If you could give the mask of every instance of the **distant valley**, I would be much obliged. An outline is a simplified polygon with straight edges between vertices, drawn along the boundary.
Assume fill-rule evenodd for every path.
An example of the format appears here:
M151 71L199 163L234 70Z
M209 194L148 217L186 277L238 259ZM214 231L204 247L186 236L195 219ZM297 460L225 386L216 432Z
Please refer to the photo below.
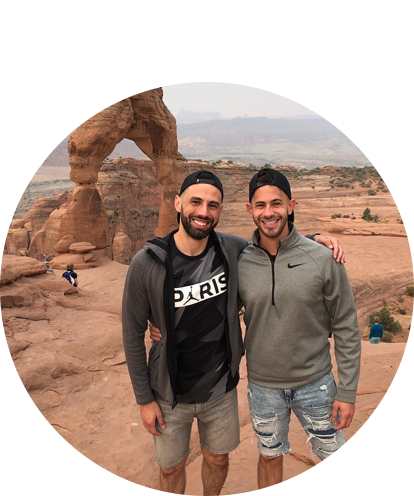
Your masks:
M259 166L268 163L272 165L288 165L300 168L314 168L328 165L345 166L365 166L371 164L359 149L339 130L327 121L319 117L308 117L298 116L288 118L242 117L230 119L218 119L188 124L178 124L177 128L179 145L179 150L185 157L213 161L222 159ZM68 138L65 138L46 159L43 166L69 168L69 159L67 149ZM138 159L147 158L132 141L125 139L116 146L109 158L128 157ZM32 180L37 181L47 179L36 177ZM187 123L192 116L186 115ZM51 176L49 180L58 178Z

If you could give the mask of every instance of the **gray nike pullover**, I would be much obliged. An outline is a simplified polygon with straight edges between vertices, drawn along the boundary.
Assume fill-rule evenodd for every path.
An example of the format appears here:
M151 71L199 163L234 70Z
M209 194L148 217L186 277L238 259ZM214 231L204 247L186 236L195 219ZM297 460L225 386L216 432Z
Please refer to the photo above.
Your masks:
M267 252L258 246L259 238L258 229L254 232L251 245L245 248L239 257L238 270L238 287L240 297L245 307L246 336L245 341L248 375L249 381L260 386L284 389L295 389L308 384L326 375L332 369L329 336L332 330L335 342L335 353L338 366L339 383L336 400L355 403L359 375L361 346L355 305L351 288L344 266L335 262L331 250L299 235L294 226L290 224L290 235L282 240L274 264Z

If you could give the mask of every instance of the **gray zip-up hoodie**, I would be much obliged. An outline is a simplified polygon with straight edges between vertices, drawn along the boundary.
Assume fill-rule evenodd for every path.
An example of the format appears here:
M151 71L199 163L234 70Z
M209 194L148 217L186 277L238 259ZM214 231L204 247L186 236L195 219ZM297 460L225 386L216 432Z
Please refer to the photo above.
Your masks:
M172 266L169 256L169 241L174 232L163 238L156 238L146 243L143 249L135 255L130 265L126 279L123 298L122 314L123 336L126 359L137 403L146 404L159 397L174 407L176 403L175 386L175 376L177 367L174 340L174 292ZM240 253L249 243L244 239L231 235L212 231L211 235L217 248L222 254L225 268L228 296L226 325L227 353L232 375L236 374L244 351L237 304L237 260ZM161 341L155 343L150 350L147 364L146 348L144 341L149 319L159 329L162 335Z
M332 330L335 342L335 353L338 366L339 383L336 400L355 403L359 375L361 346L355 305L351 288L344 266L336 263L332 256L332 251L299 235L294 226L290 223L291 234L282 240L274 264L266 250L259 247L259 230L254 231L251 245L244 249L239 258L239 295L245 307L244 319L246 324L245 346L249 381L260 386L284 389L295 389L321 378L332 369L329 336Z

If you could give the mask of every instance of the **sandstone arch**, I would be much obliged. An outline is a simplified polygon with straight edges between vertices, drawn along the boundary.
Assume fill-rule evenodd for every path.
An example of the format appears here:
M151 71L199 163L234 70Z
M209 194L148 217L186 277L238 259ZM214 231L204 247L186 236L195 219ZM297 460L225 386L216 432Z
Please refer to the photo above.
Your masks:
M107 215L97 188L98 173L106 157L111 154L117 144L125 138L132 140L155 164L157 169L157 178L161 186L161 195L158 227L155 231L156 235L164 235L176 226L176 217L173 205L174 198L184 178L184 169L181 155L178 151L177 131L175 119L164 103L162 88L157 88L125 99L101 111L73 131L69 138L68 149L71 170L70 178L75 184L69 196L70 200L60 222L59 235L60 240L66 236L73 236L76 242L86 242L101 250L110 246ZM59 265L59 258L63 262L62 255L57 255L53 265Z

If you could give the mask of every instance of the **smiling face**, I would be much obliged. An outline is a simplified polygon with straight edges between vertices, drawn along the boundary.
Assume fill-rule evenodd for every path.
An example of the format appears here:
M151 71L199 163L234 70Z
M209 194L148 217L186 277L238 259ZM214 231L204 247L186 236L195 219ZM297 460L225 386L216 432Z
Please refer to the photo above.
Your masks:
M216 226L219 220L220 214L223 208L221 191L214 186L207 184L197 184L189 187L183 192L181 196L176 196L175 201L175 208L180 214L180 229L181 224L187 234L194 239L203 239L207 237Z
M288 217L292 212L295 206L295 199L290 199L279 187L267 185L259 188L255 191L250 204L246 204L246 208L252 216L256 225L264 236L268 238L283 238L289 235L288 221Z

